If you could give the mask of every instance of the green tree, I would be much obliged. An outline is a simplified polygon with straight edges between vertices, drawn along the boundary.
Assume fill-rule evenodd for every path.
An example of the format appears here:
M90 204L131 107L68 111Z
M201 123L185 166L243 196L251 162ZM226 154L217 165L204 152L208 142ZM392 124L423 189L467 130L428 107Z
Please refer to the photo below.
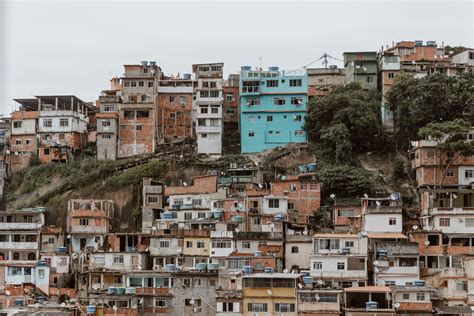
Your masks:
M437 123L430 123L420 129L418 133L419 137L430 140L435 143L437 155L437 160L439 165L439 169L443 171L442 178L439 185L442 186L447 172L453 161L460 155L466 157L474 155L474 142L468 140L466 136L470 129L470 124L462 119L456 119L456 120Z
M388 92L386 96L387 106L394 114L395 133L397 146L402 149L407 149L410 141L417 138L419 129L430 123L448 121L463 117L463 114L467 112L474 103L474 78L472 74L464 74L456 76L449 76L442 74L436 74L417 79L406 73L401 73L396 78L394 84Z
M321 158L324 159L336 157L340 161L348 160L342 156L351 156L351 152L357 153L375 149L379 147L383 142L383 132L380 117L380 94L374 89L365 90L358 83L353 83L346 86L333 89L327 96L318 98L310 102L310 110L306 119L305 128L309 136L311 142L315 143L318 150L324 148Z

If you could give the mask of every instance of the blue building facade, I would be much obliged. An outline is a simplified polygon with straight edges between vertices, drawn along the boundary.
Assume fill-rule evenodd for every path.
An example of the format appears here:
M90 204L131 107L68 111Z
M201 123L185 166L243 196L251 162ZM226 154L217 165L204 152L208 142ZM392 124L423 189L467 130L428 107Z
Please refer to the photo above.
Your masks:
M304 143L307 139L304 125L307 112L308 87L306 71L294 71L288 72L280 71L278 67L269 67L267 71L259 70L251 70L251 66L242 66L240 76L240 122L241 144L242 153L256 153L261 151L290 143Z

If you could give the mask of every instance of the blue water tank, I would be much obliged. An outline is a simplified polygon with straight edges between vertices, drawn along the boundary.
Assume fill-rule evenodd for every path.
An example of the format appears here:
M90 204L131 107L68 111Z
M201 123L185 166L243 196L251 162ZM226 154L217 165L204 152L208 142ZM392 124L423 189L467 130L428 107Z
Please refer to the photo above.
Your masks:
M302 166L298 166L298 169L299 173L307 173L308 171L308 166L306 165L300 165Z
M172 219L172 213L168 211L166 211L162 213L161 212L160 217L162 219Z
M312 164L308 164L307 167L308 172L315 172L317 169L317 163L310 163Z
M313 278L309 276L305 276L307 277L303 277L303 283L306 284L312 284L313 282Z
M219 264L217 263L210 263L208 264L207 265L207 269L211 271L216 270L220 269L219 268Z
M260 251L255 251L255 257L261 257L262 256L262 252Z
M274 222L275 221L282 221L284 220L284 216L280 214L276 215L273 217Z
M213 211L212 214L215 219L220 219L222 214L222 212L220 211Z
M207 270L207 263L197 263L196 265L196 269L199 271L203 271Z
M367 310L371 310L379 308L378 307L378 302L370 301L369 302L365 302L366 308Z
M264 269L264 273L268 273L269 274L273 273L273 268L271 267L265 267Z
M64 254L66 253L67 248L65 247L58 247L57 249L57 253Z
M279 71L279 67L275 66L271 66L267 68L269 69L267 70L272 71Z
M426 282L425 284L425 281L421 280L416 280L415 282L414 280L414 285L417 286L425 286Z
M249 275L251 274L253 269L252 266L243 266L243 270L244 274Z
M166 272L175 272L176 268L177 267L173 264L166 264L164 267Z
M191 78L191 74L187 73L185 73L184 75L183 73L183 78L186 80L190 80Z
M96 306L90 305L86 307L87 314L95 314L96 312Z
M108 287L107 289L107 293L108 295L112 295L116 294L116 288L114 287Z
M241 71L250 71L251 70L251 66L241 66Z

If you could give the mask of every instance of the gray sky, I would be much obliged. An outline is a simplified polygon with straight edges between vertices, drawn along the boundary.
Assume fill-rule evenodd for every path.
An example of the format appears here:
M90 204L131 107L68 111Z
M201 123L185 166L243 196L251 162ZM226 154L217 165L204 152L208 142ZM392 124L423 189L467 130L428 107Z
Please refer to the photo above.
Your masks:
M233 2L224 0L219 2L175 1L171 2L151 1L34 1L0 0L0 106L2 114L9 114L14 104L12 99L44 94L74 94L86 101L95 101L101 90L109 88L109 77L122 75L122 65L148 60L156 60L166 74L191 73L191 63L212 62L224 62L225 73L237 72L241 65L259 66L261 56L264 67L275 65L285 69L298 68L318 58L325 52L342 60L343 51L377 50L383 45L402 40L435 40L439 43L474 47L474 1L468 1L350 1L260 1ZM319 63L312 66L323 66Z

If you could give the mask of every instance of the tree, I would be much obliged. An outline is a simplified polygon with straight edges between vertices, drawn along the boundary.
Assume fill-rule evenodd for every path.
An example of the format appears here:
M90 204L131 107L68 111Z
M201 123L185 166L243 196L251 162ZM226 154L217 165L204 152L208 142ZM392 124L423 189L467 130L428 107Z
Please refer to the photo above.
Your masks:
M441 180L439 185L442 186L447 172L450 166L459 155L466 157L474 155L474 142L468 140L466 136L470 130L470 124L462 119L456 119L456 120L437 123L430 123L419 130L418 134L421 138L432 140L435 144L438 155L438 159L439 169L443 171Z
M467 48L463 46L454 46L452 47L448 45L444 47L444 53L447 55L455 55L463 52L468 49Z
M380 117L380 96L378 91L372 89L366 90L356 83L353 83L346 86L333 89L327 96L318 98L310 102L310 110L306 119L305 126L310 142L316 144L317 151L323 149L321 159L333 159L333 157L341 161L347 160L344 156L351 157L352 152L362 152L378 148L383 142L383 132Z
M395 134L397 146L402 149L408 149L409 141L417 138L419 129L430 123L454 120L462 117L465 112L470 109L474 103L474 78L472 74L464 74L450 77L444 74L436 74L417 79L403 72L396 77L394 84L388 92L386 96L387 106L394 114Z

